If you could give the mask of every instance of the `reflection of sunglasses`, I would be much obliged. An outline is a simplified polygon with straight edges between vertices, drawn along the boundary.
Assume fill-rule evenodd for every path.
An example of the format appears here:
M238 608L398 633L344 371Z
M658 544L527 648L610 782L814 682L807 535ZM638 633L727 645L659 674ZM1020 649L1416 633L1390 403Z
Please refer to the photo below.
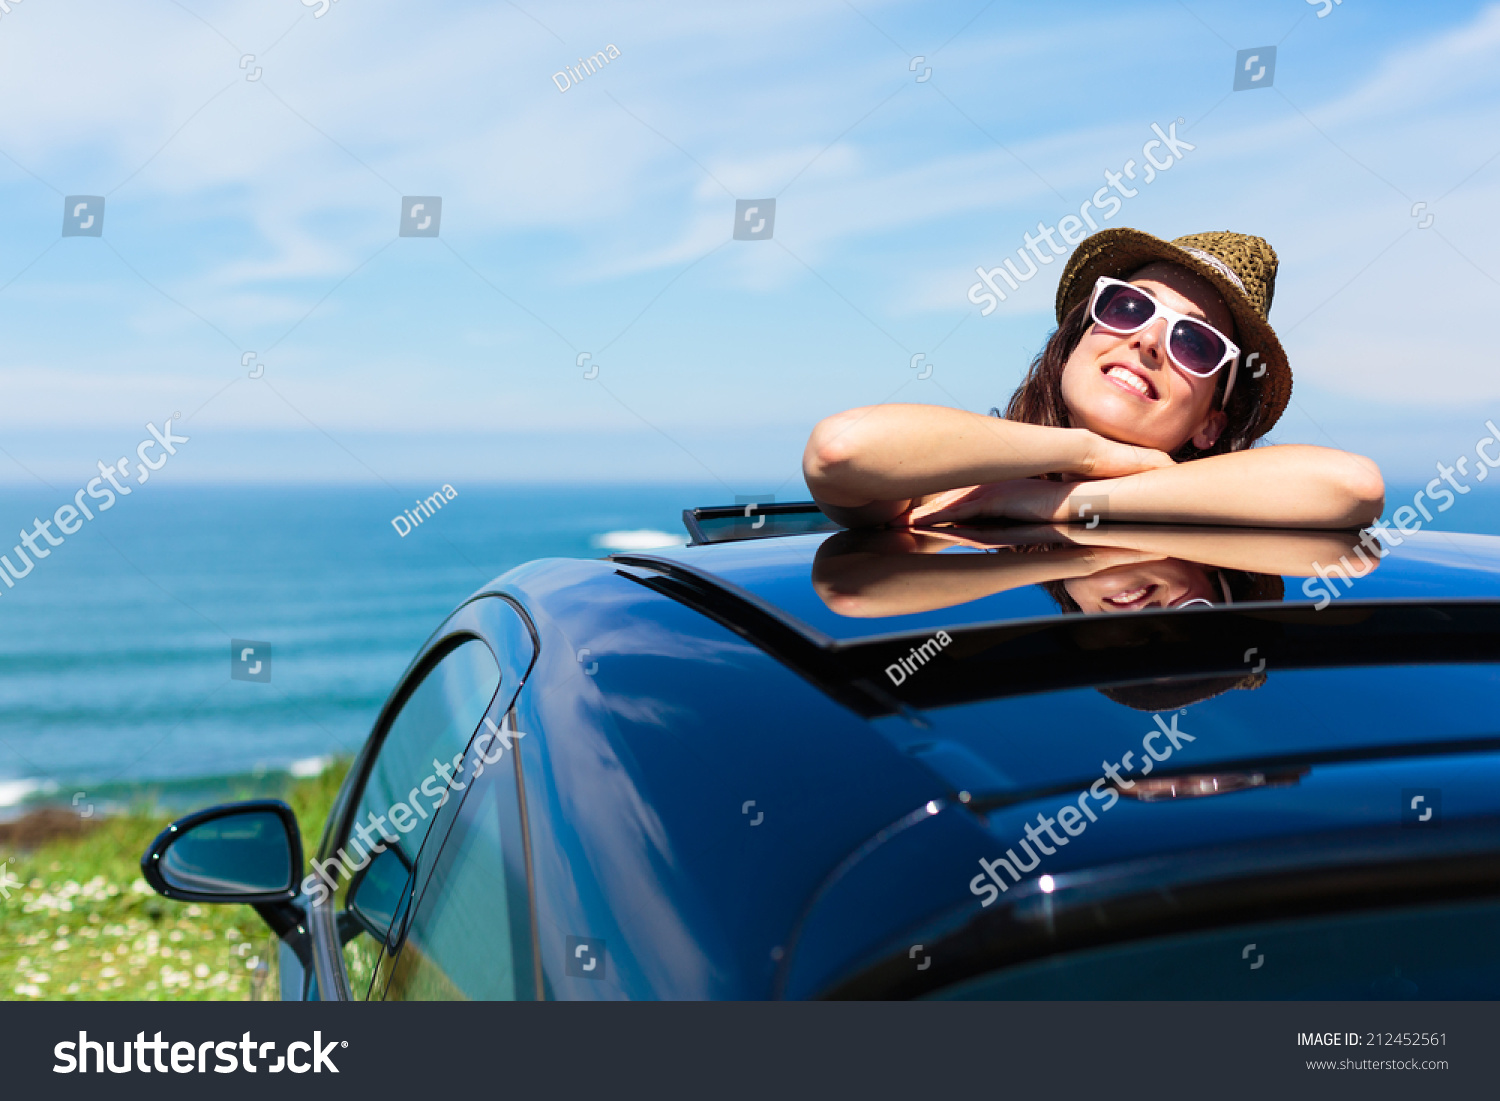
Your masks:
M1210 378L1227 364L1232 365L1222 400L1225 405L1236 378L1240 349L1222 333L1202 320L1170 309L1141 288L1114 278L1100 277L1096 284L1089 312L1095 324L1117 333L1130 334L1144 329L1159 317L1167 318L1168 325L1166 349L1173 362L1184 371L1197 377Z
M1217 606L1216 602L1203 598L1192 598L1169 606L1175 609L1183 609L1196 606L1202 606L1211 608ZM1233 597L1227 581L1221 569L1218 574L1224 604L1233 604Z

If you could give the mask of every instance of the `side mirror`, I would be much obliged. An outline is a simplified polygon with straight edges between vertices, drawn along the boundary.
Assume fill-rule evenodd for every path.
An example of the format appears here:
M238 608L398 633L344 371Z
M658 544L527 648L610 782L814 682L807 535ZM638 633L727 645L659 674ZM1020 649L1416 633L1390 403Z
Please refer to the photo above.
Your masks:
M217 903L272 904L289 902L296 897L303 864L300 834L294 812L284 803L269 799L215 806L175 821L154 840L142 857L141 870L148 884L163 896L176 900Z
M348 894L347 911L356 924L378 942L387 945L393 929L401 926L410 896L409 885L411 874L410 864L399 848L390 847L374 855L351 883Z

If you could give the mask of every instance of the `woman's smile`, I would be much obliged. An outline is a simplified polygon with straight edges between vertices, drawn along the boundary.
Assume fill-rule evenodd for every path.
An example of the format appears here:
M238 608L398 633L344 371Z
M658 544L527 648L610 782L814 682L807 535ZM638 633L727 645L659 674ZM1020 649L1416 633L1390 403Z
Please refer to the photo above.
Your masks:
M1065 583L1068 592L1084 614L1129 612L1152 608L1174 607L1189 599L1205 599L1216 602L1223 599L1217 584L1212 583L1205 568L1199 564L1176 559L1161 559L1106 568L1086 577L1073 578Z
M1127 610L1135 608L1145 602L1159 587L1155 584L1149 584L1145 586L1120 592L1112 596L1104 596L1100 598L1102 602L1120 610Z
M1105 377L1113 384L1127 393L1148 401L1158 401L1157 389L1147 374L1139 368L1134 368L1123 363L1113 362L1105 365L1102 370Z

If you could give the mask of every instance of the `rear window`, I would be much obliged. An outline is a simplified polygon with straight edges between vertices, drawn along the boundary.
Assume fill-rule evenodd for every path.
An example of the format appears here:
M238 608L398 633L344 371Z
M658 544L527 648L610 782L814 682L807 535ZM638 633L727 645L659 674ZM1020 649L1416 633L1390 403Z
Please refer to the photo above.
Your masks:
M939 1000L1407 1000L1494 1000L1500 995L1500 900L1352 914L1289 922L1266 923L1138 941L1072 953L991 972L930 995Z

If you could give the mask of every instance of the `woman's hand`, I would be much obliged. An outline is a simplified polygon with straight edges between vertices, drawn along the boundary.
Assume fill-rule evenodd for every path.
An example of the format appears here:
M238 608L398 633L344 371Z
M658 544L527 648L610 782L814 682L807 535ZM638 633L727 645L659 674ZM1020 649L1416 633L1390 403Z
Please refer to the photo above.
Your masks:
M1091 479L1114 478L1177 465L1166 453L1158 450L1120 443L1090 432L1091 441L1085 465L1080 473L1083 477Z
M1075 519L1088 520L1088 515L1074 516L1067 503L1071 491L1087 495L1090 491L1079 480L1113 479L1178 465L1166 454L1157 450L1120 443L1082 429L1088 441L1085 461L1069 484L1033 478L1011 480L949 490L934 494L913 506L902 519L909 525L927 524L985 518L1002 518L1043 523L1066 522Z
M1113 443L1087 430L1020 423L939 406L883 405L854 409L822 420L810 436L803 458L803 472L809 491L827 516L845 526L877 526L900 521L910 506L928 495L966 486L1023 479L1043 474L1060 474L1078 478L1101 477L1154 469L1170 461L1158 453Z
M1070 492L1081 488L1079 483L1064 483L1039 479L1021 479L961 488L932 495L911 509L902 520L912 526L980 519L1007 519L1045 523L1065 522L1071 518L1064 511Z

